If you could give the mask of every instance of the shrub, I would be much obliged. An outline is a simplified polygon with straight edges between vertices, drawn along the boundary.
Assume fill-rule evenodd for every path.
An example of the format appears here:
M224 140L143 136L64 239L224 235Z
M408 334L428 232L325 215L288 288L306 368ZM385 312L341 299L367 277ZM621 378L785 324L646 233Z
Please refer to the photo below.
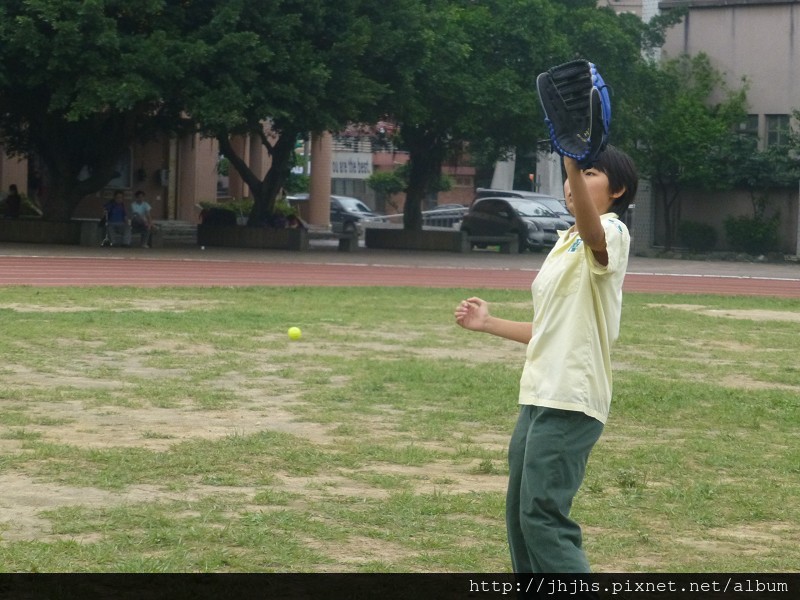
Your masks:
M738 216L739 217L730 217L725 220L726 237L731 248L735 251L758 255L777 251L779 246L778 226L781 218L777 214L771 218Z
M687 221L682 221L679 225L678 232L681 243L693 252L708 252L712 250L716 247L718 239L717 231L710 225L706 223Z

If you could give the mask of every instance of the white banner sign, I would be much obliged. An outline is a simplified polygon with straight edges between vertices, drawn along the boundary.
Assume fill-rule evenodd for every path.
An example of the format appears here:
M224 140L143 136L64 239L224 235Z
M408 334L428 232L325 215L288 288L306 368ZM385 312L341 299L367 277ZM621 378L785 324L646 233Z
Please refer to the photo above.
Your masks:
M372 157L371 153L356 153L334 152L332 156L332 161L331 174L332 178L365 179L369 177L373 171Z

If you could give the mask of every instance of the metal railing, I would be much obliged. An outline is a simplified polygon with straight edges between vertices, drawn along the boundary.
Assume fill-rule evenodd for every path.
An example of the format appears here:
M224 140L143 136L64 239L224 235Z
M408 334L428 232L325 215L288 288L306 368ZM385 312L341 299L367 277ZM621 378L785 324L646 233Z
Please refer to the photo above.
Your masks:
M453 207L444 209L433 209L422 212L423 226L429 228L458 229L463 216L468 212L468 207L463 207L457 208ZM381 215L376 217L364 219L362 221L364 227L375 228L397 228L402 227L403 221L403 214Z

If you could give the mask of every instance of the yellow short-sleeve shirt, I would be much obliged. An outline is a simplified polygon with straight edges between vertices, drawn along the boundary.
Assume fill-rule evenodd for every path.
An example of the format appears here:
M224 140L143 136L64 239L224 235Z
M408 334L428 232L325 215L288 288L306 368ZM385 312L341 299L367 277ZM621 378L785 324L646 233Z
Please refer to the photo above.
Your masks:
M626 226L611 212L601 217L609 260L607 266L600 265L574 228L559 233L560 238L547 257L532 284L533 307L533 335L526 352L526 360L520 383L519 403L582 412L605 423L609 413L612 389L612 379L610 351L619 334L622 300L622 286L628 263L630 236Z

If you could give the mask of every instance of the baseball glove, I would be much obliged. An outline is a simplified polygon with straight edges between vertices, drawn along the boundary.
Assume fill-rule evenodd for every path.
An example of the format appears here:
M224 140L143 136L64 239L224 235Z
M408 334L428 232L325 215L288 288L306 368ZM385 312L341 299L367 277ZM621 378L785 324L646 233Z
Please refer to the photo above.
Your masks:
M538 94L545 114L545 118L553 148L558 154L576 159L583 169L591 166L606 146L609 132L611 117L611 104L608 89L593 63L580 59L553 67L539 75L536 81Z

